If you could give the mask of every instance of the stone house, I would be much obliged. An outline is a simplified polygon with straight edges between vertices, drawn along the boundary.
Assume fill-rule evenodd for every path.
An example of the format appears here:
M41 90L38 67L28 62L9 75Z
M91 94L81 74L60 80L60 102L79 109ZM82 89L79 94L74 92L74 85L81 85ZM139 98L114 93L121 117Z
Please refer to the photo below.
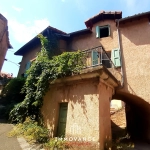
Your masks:
M1 13L0 15L0 71L1 71L5 57L6 53L9 48L13 48L12 47L9 41L8 32L7 20Z
M56 80L55 84L50 85L50 91L45 95L42 111L44 117L45 123L50 130L52 137L64 135L72 140L77 137L82 139L84 141L88 139L91 144L89 149L99 149L103 150L104 148L108 149L110 148L111 134L110 111L110 101L113 99L123 100L126 104L126 108L127 130L134 136L142 137L149 141L150 141L150 121L148 117L150 113L150 96L149 91L150 87L149 80L150 79L149 72L150 68L148 64L150 62L148 50L150 49L150 12L143 13L125 18L122 18L122 12L109 12L101 11L99 14L85 21L86 29L70 33L66 33L52 27L46 28L42 33L47 37L49 32L51 32L58 36L60 52L82 50L87 54L87 58L86 62L87 66L81 73L81 75L72 76L62 79ZM26 69L30 68L30 62L34 59L37 52L40 51L40 41L35 37L16 52L15 54L23 56L18 76L24 75Z
M0 72L0 95L2 91L4 86L6 85L8 79L9 79L13 78L13 74L11 73L12 74L5 72Z

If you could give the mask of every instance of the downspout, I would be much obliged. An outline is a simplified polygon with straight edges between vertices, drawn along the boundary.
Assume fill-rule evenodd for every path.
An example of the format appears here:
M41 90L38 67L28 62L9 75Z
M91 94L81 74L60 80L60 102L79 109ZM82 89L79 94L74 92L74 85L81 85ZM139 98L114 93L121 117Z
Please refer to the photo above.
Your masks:
M117 28L118 40L118 44L120 52L120 57L121 55L120 59L121 63L121 87L119 88L123 88L124 84L124 79L123 66L123 57L121 45L120 35L119 28L119 18L117 21Z

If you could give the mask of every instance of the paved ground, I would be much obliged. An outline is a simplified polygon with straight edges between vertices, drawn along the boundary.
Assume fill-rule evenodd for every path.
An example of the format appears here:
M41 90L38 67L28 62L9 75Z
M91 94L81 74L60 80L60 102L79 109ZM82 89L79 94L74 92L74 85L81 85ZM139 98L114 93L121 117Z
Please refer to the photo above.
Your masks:
M19 143L17 139L17 138L14 137L10 138L7 136L8 132L12 129L13 125L11 124L7 124L3 122L5 121L1 120L0 121L0 150L22 150L22 148L21 148Z
M140 141L135 141L134 145L135 143L135 145L134 149L131 150L150 150L150 144Z
M12 124L8 124L3 120L0 119L0 150L43 150L38 146L32 146L27 143L23 138L9 137L7 135L9 131L13 128L13 125ZM148 144L144 142L138 141L133 142L135 143L135 147L132 149L130 150L150 150L150 144Z
M29 145L24 138L9 137L6 135L10 132L13 127L13 125L12 124L8 124L7 122L2 119L0 119L0 150L45 150L41 148L41 145Z

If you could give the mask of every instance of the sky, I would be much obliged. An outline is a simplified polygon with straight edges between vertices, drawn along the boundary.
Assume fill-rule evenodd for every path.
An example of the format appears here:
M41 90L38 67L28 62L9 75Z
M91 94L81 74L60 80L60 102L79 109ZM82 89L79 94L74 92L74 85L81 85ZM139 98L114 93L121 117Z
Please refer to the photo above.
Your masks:
M131 16L140 13L150 11L150 0L110 0L10 0L0 0L0 13L7 18L8 22L9 36L10 42L14 49L8 49L6 57L5 58L9 61L5 61L2 70L4 72L13 73L13 76L16 77L18 73L19 68L18 63L21 62L22 57L14 55L14 53L39 33L45 29L49 25L63 31L67 33L73 32L79 30L85 29L86 27L84 23L86 20L97 14L102 10L107 11L122 11L123 17Z

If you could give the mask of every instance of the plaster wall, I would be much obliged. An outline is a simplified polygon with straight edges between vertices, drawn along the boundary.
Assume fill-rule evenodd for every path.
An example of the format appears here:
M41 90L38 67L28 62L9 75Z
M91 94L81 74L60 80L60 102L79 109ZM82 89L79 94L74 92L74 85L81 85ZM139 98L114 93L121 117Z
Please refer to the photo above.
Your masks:
M37 53L41 50L41 45L38 45L30 49L30 51L29 51L23 55L22 60L21 62L19 71L18 76L21 76L21 74L25 73L26 66L27 62L28 62L35 58ZM62 40L59 40L58 45L61 51L62 52L66 51L66 41Z
M64 40L59 40L59 47L61 51L61 52L65 52L67 49L67 42Z
M111 136L110 110L109 100L111 99L112 93L113 90L107 85L103 82L98 79L94 79L73 82L68 84L58 85L53 85L50 89L50 90L46 95L44 99L44 103L42 109L42 115L43 113L45 123L50 130L51 132L51 136L55 137L57 134L57 129L59 110L59 104L64 102L68 102L67 124L66 125L66 137L82 137L80 138L86 137L86 138L90 137L94 138L94 142L91 143L95 143L93 148L96 149L96 148L102 150L107 147L107 148L110 146ZM72 133L71 129L74 124L76 124L81 130L82 131L76 133ZM91 147L88 148L91 149Z
M41 46L39 45L33 48L28 52L23 55L22 60L21 62L19 71L18 76L21 76L21 74L25 73L26 66L27 62L28 62L36 57L36 54L41 50Z
M110 149L111 145L111 130L110 113L110 101L112 98L113 92L112 87L110 87L107 85L101 80L101 82L99 84L99 123L100 139L100 150L106 149Z
M95 47L100 46L102 45L106 51L110 51L115 48L118 48L118 43L117 30L116 25L114 20L103 20L105 21L101 21L93 25L92 31L93 32L88 34L82 35L80 35L76 37L73 37L71 42L70 44L70 48L74 50L83 50L90 49ZM109 37L100 38L96 38L96 26L103 26L106 25L110 25L110 30L111 32Z
M150 91L149 93L150 87L150 83L149 85L150 77L150 57L149 53L150 47L150 40L149 42L150 36L150 25L147 17L142 19L126 23L122 25L120 25L120 30L122 47L123 59L123 66L125 78L125 84L124 82L125 88L123 89L134 95L137 95L148 102L150 102Z

